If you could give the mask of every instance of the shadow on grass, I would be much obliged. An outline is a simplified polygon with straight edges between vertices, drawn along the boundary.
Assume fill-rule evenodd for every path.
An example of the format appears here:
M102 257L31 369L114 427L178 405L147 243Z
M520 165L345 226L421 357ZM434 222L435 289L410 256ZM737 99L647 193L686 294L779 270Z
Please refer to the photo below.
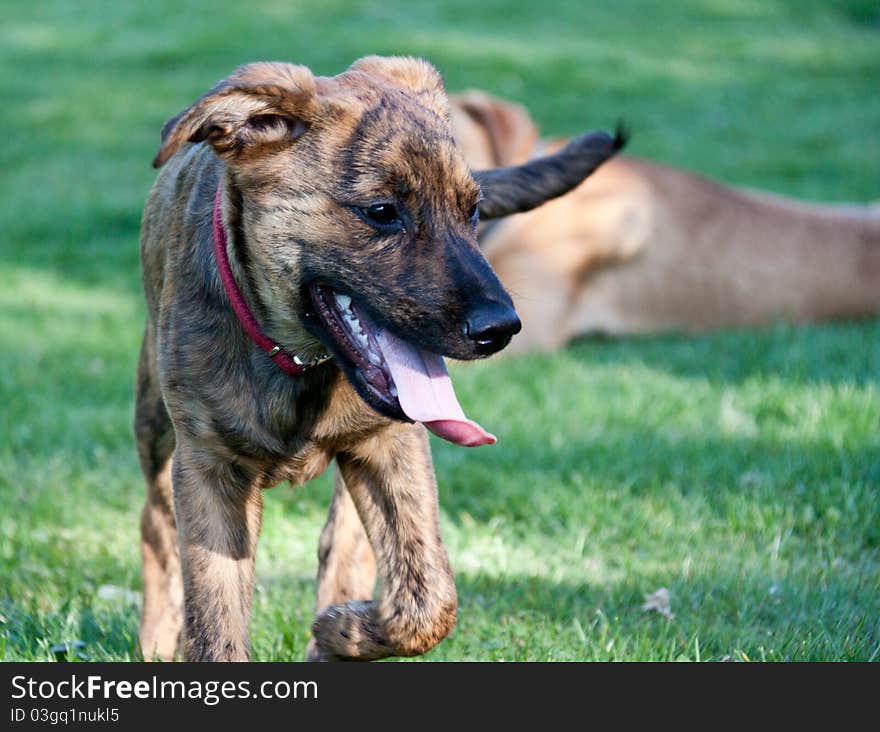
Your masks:
M680 376L705 379L714 384L738 384L754 378L772 378L803 384L876 384L880 373L880 339L877 328L880 323L879 317L847 320L822 324L794 324L782 321L764 327L728 329L711 334L693 335L672 332L664 334L615 338L601 336L585 337L570 345L569 354L580 361L610 366L636 364L659 368Z
M705 659L717 659L741 650L754 659L769 651L772 660L872 660L880 653L880 626L874 620L880 610L877 598L869 592L870 578L849 575L820 584L808 582L795 583L763 573L739 574L735 569L671 578L667 574L631 573L617 583L575 583L534 576L503 576L466 572L455 575L459 598L459 622L452 636L426 659L515 660L613 660L618 658L668 660L692 653L693 638L698 637ZM46 616L34 606L27 608L6 600L1 607L6 618L5 657L44 659L47 647L80 641L80 648L56 660L139 660L137 641L139 611L135 605L66 605ZM254 656L260 660L293 661L302 660L310 624L314 582L293 571L259 578L260 594L254 613ZM670 617L643 610L645 596L664 584L671 592Z
M500 646L511 660L546 660L541 654L553 653L569 660L613 660L618 658L674 660L680 652L693 659L693 638L699 638L704 658L717 660L741 650L754 659L766 653L774 660L870 660L880 654L880 627L875 620L880 609L877 599L870 597L869 578L843 580L820 586L811 582L787 583L763 574L742 575L721 571L679 579L646 575L631 576L611 587L557 582L538 577L497 577L478 574L459 574L456 579L460 600L460 621L452 644L465 646L468 657L479 658L481 647L488 653ZM671 596L669 618L643 608L645 596L663 585L667 585Z
M760 519L767 522L783 520L797 532L818 538L827 532L840 538L848 536L847 546L870 548L880 546L880 497L875 488L880 482L880 444L874 435L857 446L840 446L828 441L791 442L726 436L719 434L674 436L634 426L605 435L573 435L563 444L510 445L489 455L475 454L462 461L444 445L434 451L442 506L454 523L465 513L478 522L489 522L495 515L542 533L561 527L574 528L581 515L586 522L597 505L611 514L625 504L629 511L645 511L644 521L650 521L652 511L669 510L677 517L717 518L724 523Z
M22 659L72 661L141 660L138 641L139 609L133 603L127 603L123 606L112 606L106 603L80 604L67 600L56 612L42 613L33 602L26 606L20 605L10 598L0 602L0 607L6 619L3 649L5 658L14 657Z

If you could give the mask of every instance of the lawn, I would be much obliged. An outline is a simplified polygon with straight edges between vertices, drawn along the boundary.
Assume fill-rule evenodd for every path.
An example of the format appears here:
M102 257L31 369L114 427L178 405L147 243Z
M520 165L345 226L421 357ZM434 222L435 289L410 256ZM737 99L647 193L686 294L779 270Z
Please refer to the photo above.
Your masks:
M133 377L144 315L138 267L138 229L161 124L238 64L257 59L292 60L331 75L367 53L423 54L441 68L451 91L474 86L526 103L547 134L569 134L626 120L633 133L631 152L738 183L820 200L867 201L880 196L880 13L875 2L803 0L689 0L680 2L549 0L538 4L455 0L443 3L153 0L149 3L6 0L0 39L0 356L0 660L46 660L57 644L80 641L78 655L91 660L136 660L140 581L138 520L144 492L131 436ZM444 533L460 593L460 620L452 635L424 658L431 660L880 660L880 337L875 321L806 327L787 325L694 338L674 334L642 339L582 341L558 353L453 368L457 391L468 413L500 437L497 446L471 451L434 441ZM282 485L267 493L251 636L256 660L300 660L304 654L312 611L317 542L331 493L329 475L297 490ZM668 589L669 611L644 610L645 595Z

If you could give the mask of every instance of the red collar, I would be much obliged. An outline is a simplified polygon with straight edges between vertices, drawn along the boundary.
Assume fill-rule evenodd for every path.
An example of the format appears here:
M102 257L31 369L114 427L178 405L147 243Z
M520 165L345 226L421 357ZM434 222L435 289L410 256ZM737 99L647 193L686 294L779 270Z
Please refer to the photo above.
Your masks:
M249 337L282 369L289 374L296 376L302 374L312 363L303 363L297 356L291 355L265 335L256 320L235 281L229 262L227 250L227 235L222 221L221 204L222 181L218 183L213 210L213 245L221 279L236 316Z

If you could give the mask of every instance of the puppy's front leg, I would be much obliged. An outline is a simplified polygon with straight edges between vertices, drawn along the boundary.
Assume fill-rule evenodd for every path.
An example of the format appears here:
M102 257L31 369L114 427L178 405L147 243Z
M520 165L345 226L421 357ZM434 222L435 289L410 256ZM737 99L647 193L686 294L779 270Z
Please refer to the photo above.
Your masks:
M394 424L383 436L366 441L353 452L337 455L338 465L373 548L378 567L381 589L378 602L354 600L327 608L313 623L314 639L323 658L345 660L372 660L392 655L409 656L425 653L446 636L455 624L457 605L453 576L439 530L437 490L426 430L421 424L409 425Z
M173 488L184 584L184 656L186 661L247 661L250 655L249 622L253 588L255 551L261 523L262 495L255 475L238 465L218 461L215 456L192 449L186 442L179 440L173 459Z
M331 606L343 604L351 600L368 600L373 597L376 581L376 564L372 548L354 504L338 468L336 468L335 487L328 518L320 537L318 554L319 562L317 581L316 616ZM308 643L306 660L320 662L323 658L313 636Z

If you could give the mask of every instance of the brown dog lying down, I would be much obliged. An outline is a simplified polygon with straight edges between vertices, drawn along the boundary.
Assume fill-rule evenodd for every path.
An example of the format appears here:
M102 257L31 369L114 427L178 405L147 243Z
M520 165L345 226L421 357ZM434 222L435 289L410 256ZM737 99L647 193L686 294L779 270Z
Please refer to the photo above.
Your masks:
M574 191L538 209L494 223L480 231L483 252L513 297L524 328L507 352L555 348L579 336L597 332L608 334L649 333L670 330L697 332L732 326L757 326L780 318L801 323L873 315L880 309L880 206L825 205L802 202L763 192L728 187L699 176L631 157L617 157L602 167ZM454 134L472 168L514 165L530 158L537 150L552 151L562 142L540 143L537 128L524 108L477 91L452 96Z
M618 150L621 141L603 133L584 134L558 153L518 167L471 173L451 135L446 94L436 70L424 60L369 57L335 77L314 77L306 67L272 62L245 65L165 125L155 167L163 166L142 216L141 259L148 314L138 371L135 432L148 492L142 518L144 600L140 639L145 658L172 658L181 644L188 660L243 660L249 658L249 626L255 554L261 521L261 491L282 481L300 484L318 475L335 459L338 470L333 504L320 541L317 612L309 650L309 659L369 659L426 652L447 634L456 620L456 591L439 530L437 492L426 428L457 445L493 443L493 436L465 417L454 395L442 358L476 359L502 350L521 326L508 296L476 245L476 214L491 218L529 209L568 191Z

